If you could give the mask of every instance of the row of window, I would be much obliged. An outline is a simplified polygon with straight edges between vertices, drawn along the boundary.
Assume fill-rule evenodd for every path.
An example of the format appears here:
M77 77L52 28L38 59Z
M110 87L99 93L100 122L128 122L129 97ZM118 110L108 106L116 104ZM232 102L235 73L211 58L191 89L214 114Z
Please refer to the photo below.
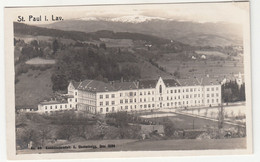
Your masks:
M105 104L107 107L109 105L109 101L106 101ZM115 105L115 101L111 101L111 105ZM103 102L100 102L100 106L103 106Z
M56 106L50 106L50 110L51 109L53 108L58 109L58 105L54 105ZM63 108L63 105L60 105L59 108ZM45 106L45 110L49 109L47 108L49 107ZM72 105L70 103L69 107L72 108ZM67 108L67 105L64 105L64 108Z
M110 109L108 107L104 110L107 112L110 112ZM115 110L115 108L113 106L111 110L113 113ZM103 108L100 108L100 113L102 113L103 112Z
M213 88L212 86L211 91L214 91L214 87ZM207 91L210 91L210 88L207 88ZM216 87L216 91L218 91L218 87Z
M105 94L107 95L102 96L104 95L100 95L99 98L101 99L106 98L110 98L109 96L110 96L109 94ZM111 94L111 96L111 98L116 98L115 97L115 94Z
M200 88L187 88L182 90L184 91L182 92L193 92L200 91ZM142 91L138 93L141 95L154 95L154 91ZM177 89L173 90L167 90L167 93L180 93L181 91L181 89ZM136 92L125 92L125 97L126 96L136 96ZM104 95L100 95L99 98L101 99L106 98L110 98L110 95L108 94ZM115 94L111 94L111 98L115 98ZM124 95L123 93L120 93L120 97L123 97ZM212 86L211 91L214 91L214 87L213 88ZM218 87L215 87L216 91L218 90ZM210 88L207 88L207 91L210 91ZM75 95L77 95L77 92L75 92ZM203 88L202 89L203 91Z
M218 97L219 95L217 92L215 96ZM214 97L214 93L213 94L212 92L211 97ZM207 94L207 97L210 97L210 94Z

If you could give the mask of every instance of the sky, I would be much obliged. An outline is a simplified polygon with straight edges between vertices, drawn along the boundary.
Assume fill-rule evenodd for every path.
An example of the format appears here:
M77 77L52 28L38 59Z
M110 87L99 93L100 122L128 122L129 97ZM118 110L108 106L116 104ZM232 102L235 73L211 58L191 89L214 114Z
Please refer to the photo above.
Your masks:
M84 6L62 7L46 7L38 8L38 7L27 9L29 8L16 8L12 10L17 13L13 15L14 21L16 21L18 15L23 15L27 20L29 15L37 16L40 15L45 15L50 18L51 15L58 16L62 16L64 20L93 17L98 18L114 18L124 16L139 16L160 17L165 19L169 19L181 21L190 21L203 23L206 22L222 22L237 23L241 24L247 19L249 14L248 3L243 2L237 3L232 2L228 3L194 3L172 4L161 4L139 5L112 5L104 6L106 5L94 6ZM50 21L46 22L43 21L39 22L30 22L28 21L24 23L33 24L38 24L51 23Z

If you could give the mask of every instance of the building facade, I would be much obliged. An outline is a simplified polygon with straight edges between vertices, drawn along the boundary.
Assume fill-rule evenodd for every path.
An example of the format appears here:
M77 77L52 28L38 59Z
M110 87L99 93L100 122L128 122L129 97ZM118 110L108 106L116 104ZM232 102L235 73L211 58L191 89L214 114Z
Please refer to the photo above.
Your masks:
M162 79L161 77L157 80L142 80L134 82L113 82L107 83L94 80L87 80L80 82L71 81L68 87L67 102L63 103L47 104L49 103L40 103L38 107L38 112L48 112L74 109L80 111L85 111L96 114L102 114L120 111L137 111L169 108L167 109L176 108L188 108L193 107L216 106L221 104L221 84L217 81L212 82L209 78L197 79L199 78L185 79L181 79L177 80L173 79ZM63 107L60 109L56 109L56 107Z

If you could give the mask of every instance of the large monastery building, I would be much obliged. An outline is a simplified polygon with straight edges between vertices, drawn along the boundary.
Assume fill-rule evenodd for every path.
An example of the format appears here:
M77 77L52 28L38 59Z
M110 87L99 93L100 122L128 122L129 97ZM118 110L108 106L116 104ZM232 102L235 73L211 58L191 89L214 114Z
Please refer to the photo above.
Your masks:
M218 106L221 102L221 85L219 81L208 78L198 79L199 78L185 79L164 79L160 78L156 80L143 80L132 82L113 82L107 83L95 80L87 80L80 82L71 81L68 86L67 101L62 103L54 102L43 102L38 105L38 112L45 113L64 110L70 110L72 109L80 111L85 111L96 114L103 114L111 112L124 111L135 111L170 108L183 108L211 106Z

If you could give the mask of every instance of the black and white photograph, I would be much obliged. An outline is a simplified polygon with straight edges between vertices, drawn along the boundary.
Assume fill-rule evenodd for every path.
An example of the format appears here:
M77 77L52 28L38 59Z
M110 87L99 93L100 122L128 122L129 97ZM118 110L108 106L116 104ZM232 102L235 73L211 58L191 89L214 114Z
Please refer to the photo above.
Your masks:
M6 29L10 34L10 49L6 58L10 73L9 84L12 88L8 93L12 104L8 105L7 109L10 130L14 133L9 137L14 145L10 145L16 156L29 155L51 155L71 153L71 155L79 153L86 154L112 152L119 153L136 153L149 152L147 156L154 153L175 152L181 151L184 155L206 155L206 150L211 154L252 154L252 136L250 58L250 45L249 2L216 2L214 3L188 3L100 5L78 6L32 7L5 8L6 14L10 28Z

